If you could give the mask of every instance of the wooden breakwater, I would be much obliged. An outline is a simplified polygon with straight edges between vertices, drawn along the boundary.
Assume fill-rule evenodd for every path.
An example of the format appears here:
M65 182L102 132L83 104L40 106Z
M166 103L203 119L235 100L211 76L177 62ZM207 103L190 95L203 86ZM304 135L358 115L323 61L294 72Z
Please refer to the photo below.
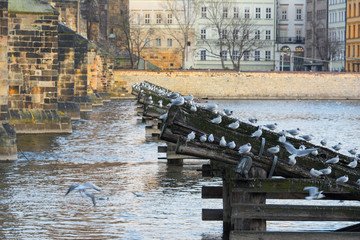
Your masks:
M346 165L353 161L352 157L342 155L328 148L315 145L300 139L287 136L286 144L278 142L281 134L264 128L260 137L256 138L251 137L252 133L258 129L256 125L240 121L238 129L232 129L227 126L238 119L223 115L221 123L215 124L210 121L219 114L198 106L196 111L191 110L191 104L185 103L180 106L166 106L171 101L169 97L170 91L160 91L153 85L145 82L142 87L133 92L138 95L138 101L142 103L145 115L160 116L167 113L167 117L161 125L160 138L175 146L175 154L210 159L210 165L203 165L203 175L211 177L221 177L223 181L222 186L204 187L202 191L202 198L223 198L223 209L203 209L203 220L223 220L224 238L237 239L299 239L303 237L310 239L318 239L326 237L330 239L358 239L360 235L360 227L355 224L351 227L332 232L317 231L295 232L269 232L266 225L266 221L350 221L355 222L360 221L360 206L335 206L309 205L267 204L267 199L303 199L310 194L304 188L310 186L318 187L319 191L323 191L324 199L343 200L360 200L359 186L356 182L360 175L360 168L350 168ZM310 154L296 158L297 163L293 166L288 165L290 153L284 146L289 143L297 149L302 145L309 149L317 149L317 154ZM249 153L239 154L237 148L231 149L218 145L223 135L228 142L234 141L238 147L249 142L252 147ZM315 177L310 174L310 169L326 169L329 165L325 161L338 155L340 159L337 164L331 164L332 170L330 175ZM199 138L203 135L213 134L214 142L202 142ZM280 150L275 156L265 150L280 144ZM342 183L335 180L345 175L350 179ZM188 136L193 131L196 138L189 140ZM160 99L163 103L163 107L157 107ZM272 176L282 176L276 178Z

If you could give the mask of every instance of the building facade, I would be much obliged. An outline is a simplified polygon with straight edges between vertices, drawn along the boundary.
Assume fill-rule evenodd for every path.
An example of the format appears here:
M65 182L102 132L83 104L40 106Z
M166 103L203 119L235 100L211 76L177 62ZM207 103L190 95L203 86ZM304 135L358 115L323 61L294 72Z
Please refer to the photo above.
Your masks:
M345 43L346 21L346 0L329 0L328 22L328 31L330 44L333 46L334 50L331 54L329 66L329 71L334 71L339 72L345 70Z
M303 71L304 67L305 37L305 32L306 0L279 0L277 8L278 14L277 14L276 37L276 51L275 55L276 71Z
M199 8L198 20L195 27L196 37L196 50L194 53L194 68L199 69L234 69L242 71L270 71L275 70L275 42L276 34L275 30L277 14L275 0L261 0L245 1L233 0L233 1L220 4L216 5L213 1L203 3ZM233 61L240 58L240 66L235 66ZM228 46L233 44L238 47L232 48Z
M329 64L329 49L331 48L328 37L328 0L307 0L306 5L306 28L305 51L305 64L306 70L313 71L327 71Z
M347 0L347 12L346 35L346 71L355 72L360 72L360 0Z

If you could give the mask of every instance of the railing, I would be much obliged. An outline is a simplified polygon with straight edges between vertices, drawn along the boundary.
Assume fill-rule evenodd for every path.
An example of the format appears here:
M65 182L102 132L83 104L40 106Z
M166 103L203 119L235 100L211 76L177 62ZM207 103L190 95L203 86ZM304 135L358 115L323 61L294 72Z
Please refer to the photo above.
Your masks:
M305 42L305 38L303 37L278 37L276 41L278 43L293 43L304 44Z

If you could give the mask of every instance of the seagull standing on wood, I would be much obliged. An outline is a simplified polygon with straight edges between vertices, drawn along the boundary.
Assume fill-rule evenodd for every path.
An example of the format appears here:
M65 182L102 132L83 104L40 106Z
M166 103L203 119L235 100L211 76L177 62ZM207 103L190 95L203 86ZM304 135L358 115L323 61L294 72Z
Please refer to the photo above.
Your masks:
M220 115L218 115L218 116L210 121L212 123L216 124L220 124L222 120L222 116Z
M339 162L339 157L337 154L337 156L326 161L326 163L331 164L335 164Z
M349 153L353 155L355 155L356 154L358 149L357 148L353 148L353 149L348 150Z
M336 151L339 151L341 149L342 145L343 144L339 142L339 143L331 147Z
M208 137L208 141L211 142L215 141L214 140L214 138L213 134L210 134Z
M330 165L328 168L322 169L318 171L322 172L323 175L327 175L331 174L332 170L332 168Z
M320 142L322 146L326 146L327 142L327 141L324 137Z
M226 147L227 143L224 136L222 136L220 141L219 145L223 147Z
M348 164L346 165L351 168L356 168L356 167L358 163L358 162L357 158L354 158L354 160Z
M240 124L238 120L234 122L229 124L230 125L226 126L232 129L236 129L239 128Z
M257 119L255 117L251 116L248 118L249 122L254 123L258 122L257 121Z
M224 113L228 116L231 116L233 113L233 111L228 109L223 109Z
M323 173L313 168L310 170L310 175L314 177L318 177L323 174Z
M293 154L289 156L289 160L288 163L292 168L296 163L296 156L298 155L295 154Z
M251 137L257 137L257 138L261 136L262 134L262 130L260 126L258 129L259 130L257 130L253 133L252 133Z
M248 144L245 144L239 147L239 151L238 149L239 154L242 154L250 152L251 148L252 147L250 143L246 143Z
M235 142L234 141L230 141L232 142L227 143L227 147L230 149L234 149L236 146Z
M201 142L206 142L207 138L207 135L205 134L201 136L200 139Z
M195 132L193 131L187 135L186 143L187 142L188 142L195 139Z
M275 130L277 126L277 123L271 123L269 124L265 124L264 126L271 130Z
M280 146L278 145L274 146L276 147L272 147L266 150L270 153L273 154L274 154L278 153L280 150Z
M348 180L349 179L347 175L344 175L344 176L337 178L336 181L338 183L346 183Z
M92 193L89 192L85 189L90 189L90 188L94 189L98 191L101 191L101 189L95 185L89 182L85 183L79 184L71 184L71 185L65 195L65 196L69 194L71 191L75 190L79 192L82 196L86 196L90 197L92 201L94 206L96 206L96 202L95 197Z
M300 129L298 128L294 129L287 130L285 131L293 136L295 136L299 134Z

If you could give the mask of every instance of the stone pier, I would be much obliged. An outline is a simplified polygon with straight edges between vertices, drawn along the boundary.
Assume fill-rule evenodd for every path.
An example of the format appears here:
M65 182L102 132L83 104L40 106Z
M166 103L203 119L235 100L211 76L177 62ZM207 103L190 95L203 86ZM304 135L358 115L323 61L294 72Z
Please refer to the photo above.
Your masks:
M18 133L48 133L53 132L68 133L72 132L71 122L70 118L58 111L58 106L57 95L58 91L57 86L59 74L58 49L58 11L45 1L37 0L12 0L9 2L8 31L8 59L9 101L8 103L10 115L9 122Z
M16 133L13 129L8 122L8 93L9 89L8 74L8 63L7 57L8 53L7 48L8 41L7 43L8 22L7 18L8 14L8 0L0 0L0 161L6 161L17 160L17 152Z

